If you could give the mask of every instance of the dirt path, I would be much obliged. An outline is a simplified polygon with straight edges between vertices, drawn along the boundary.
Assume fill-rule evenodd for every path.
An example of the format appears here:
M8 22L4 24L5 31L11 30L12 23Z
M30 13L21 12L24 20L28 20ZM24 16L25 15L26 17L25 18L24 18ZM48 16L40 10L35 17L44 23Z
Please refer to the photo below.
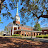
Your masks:
M0 38L0 48L48 48L48 43L44 43L35 41L25 40L14 38Z

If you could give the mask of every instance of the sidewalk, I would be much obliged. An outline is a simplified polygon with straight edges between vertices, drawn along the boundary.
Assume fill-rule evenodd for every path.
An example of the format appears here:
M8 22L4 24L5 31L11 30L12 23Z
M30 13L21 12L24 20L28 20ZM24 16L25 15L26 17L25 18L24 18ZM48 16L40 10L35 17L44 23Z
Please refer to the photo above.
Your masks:
M34 38L33 37L34 41L39 41L48 43L48 39L46 38Z

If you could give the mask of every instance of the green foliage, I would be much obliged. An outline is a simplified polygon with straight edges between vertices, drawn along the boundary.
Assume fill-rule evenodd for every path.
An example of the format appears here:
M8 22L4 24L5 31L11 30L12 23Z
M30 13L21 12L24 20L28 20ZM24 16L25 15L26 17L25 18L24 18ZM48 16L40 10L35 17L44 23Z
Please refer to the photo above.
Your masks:
M4 31L8 31L8 27L7 29L6 25Z
M35 36L38 38L48 38L48 34L44 35Z
M11 35L14 36L20 36L20 34L13 34L15 35Z
M42 30L39 23L36 23L34 27L34 30L39 31L41 31Z
M0 20L1 22L1 18L0 16Z
M21 17L27 20L27 21L24 21L24 23L26 24L25 22L28 22L30 18L32 19L33 18L34 20L37 20L37 17L39 19L39 17L38 14L40 14L40 16L43 15L44 11L46 10L48 15L48 7L45 7L46 5L48 5L47 3L46 0L44 0L42 2L38 0L22 0L20 2L21 5L23 5L23 7L21 8L20 13L21 13ZM11 10L13 10L16 9L16 4L17 4L17 2L19 2L19 0L8 0L9 4L7 5L7 3L5 1L2 7L2 9L6 8L7 13L2 13L3 16L6 16L8 18L11 17L11 19L14 19L11 17L12 15L11 12L9 12L10 11L10 9L8 8L8 5L9 5L10 8L11 8ZM27 17L25 13L27 13ZM42 9L39 9L41 7ZM29 18L29 16L31 17ZM26 19L26 17L28 18ZM42 10L42 9L44 9ZM39 7L40 6L40 7ZM31 16L30 16L31 15ZM35 17L36 17L36 18ZM23 21L22 22L23 22Z
M41 2L40 0L21 0L21 5L23 5L23 7L21 8L20 12L21 16L23 19L28 20L25 17L27 17L28 18L29 16L31 17L29 19L32 19L33 18L34 19L34 23L37 19L40 19L40 17L47 18L47 17L45 17L43 15L44 12L45 12L45 9L47 13L45 14L46 15L48 14L48 8L47 7L45 7L47 3L46 0L42 0ZM26 13L27 13L27 16L26 16ZM44 21L42 20L42 22ZM42 7L40 8L40 7ZM42 8L42 9L41 9ZM40 15L39 14L40 14ZM45 20L46 20L46 19Z
M4 23L2 22L1 21L1 16L0 18L0 23Z

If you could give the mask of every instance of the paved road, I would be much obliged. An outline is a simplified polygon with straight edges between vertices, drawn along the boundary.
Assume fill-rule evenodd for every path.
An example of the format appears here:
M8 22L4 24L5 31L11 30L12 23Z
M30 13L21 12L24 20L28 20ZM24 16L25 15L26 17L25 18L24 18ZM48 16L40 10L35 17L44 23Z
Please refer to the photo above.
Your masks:
M48 39L46 38L32 38L36 41L37 39L37 41L46 42L48 43Z

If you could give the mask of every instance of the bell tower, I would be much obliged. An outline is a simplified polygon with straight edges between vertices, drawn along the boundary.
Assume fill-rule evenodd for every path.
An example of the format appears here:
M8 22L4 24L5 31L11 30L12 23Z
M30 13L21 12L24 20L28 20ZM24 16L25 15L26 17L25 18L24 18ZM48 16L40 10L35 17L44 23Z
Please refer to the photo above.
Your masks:
M20 24L20 18L18 12L18 2L17 4L17 8L16 19L16 24Z

